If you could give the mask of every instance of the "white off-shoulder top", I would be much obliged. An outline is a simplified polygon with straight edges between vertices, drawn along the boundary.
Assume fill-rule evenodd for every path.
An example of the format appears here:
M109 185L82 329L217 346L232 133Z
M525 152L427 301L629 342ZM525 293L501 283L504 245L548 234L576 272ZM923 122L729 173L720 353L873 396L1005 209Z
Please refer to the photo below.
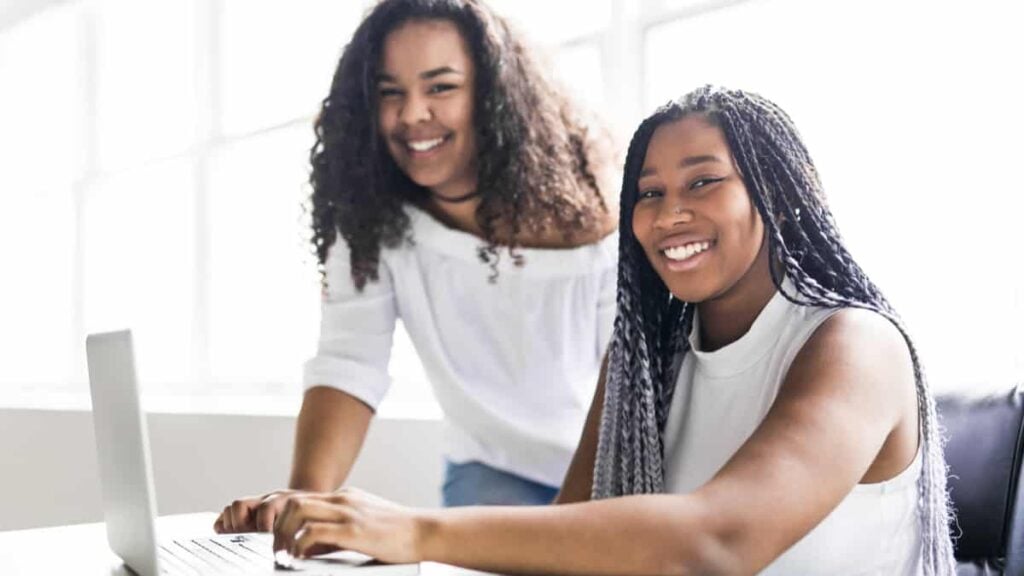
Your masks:
M388 364L396 319L401 318L417 352L445 416L444 455L454 462L477 461L553 486L560 485L577 444L597 380L601 358L610 336L615 312L617 233L591 245L568 249L520 249L526 264L517 268L503 250L493 283L491 267L481 262L478 251L484 242L476 236L446 227L422 210L409 206L413 243L382 249L378 282L369 282L361 293L351 280L348 244L340 239L332 246L326 263L327 285L323 296L321 330L317 355L305 364L304 386L324 385L341 389L375 408L389 389Z

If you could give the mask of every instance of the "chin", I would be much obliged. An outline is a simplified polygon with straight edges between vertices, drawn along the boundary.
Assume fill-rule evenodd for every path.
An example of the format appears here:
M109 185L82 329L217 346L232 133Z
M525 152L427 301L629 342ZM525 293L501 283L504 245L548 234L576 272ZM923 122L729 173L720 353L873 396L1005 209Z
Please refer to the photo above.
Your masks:
M430 189L435 189L441 186L448 180L444 177L432 172L418 171L406 171L406 175L416 184L422 187Z
M670 290L670 291L675 298L680 301L692 304L699 304L712 298L712 293L697 292L691 289L689 290Z
M711 282L707 282L705 278L696 278L690 281L687 281L680 278L671 278L671 282L665 282L665 276L659 272L659 275L671 294L678 300L689 303L696 304L712 299L718 294L718 290L713 286Z

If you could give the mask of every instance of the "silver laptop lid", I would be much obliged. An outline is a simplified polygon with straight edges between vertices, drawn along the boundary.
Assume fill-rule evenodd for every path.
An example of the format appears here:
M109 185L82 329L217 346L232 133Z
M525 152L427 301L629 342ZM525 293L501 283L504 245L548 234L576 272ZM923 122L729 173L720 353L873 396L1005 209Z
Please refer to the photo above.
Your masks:
M111 548L131 568L141 576L154 576L158 574L155 522L156 510L151 470L147 428L140 404L136 376L131 333L127 331L88 335L86 344L96 443L107 536Z

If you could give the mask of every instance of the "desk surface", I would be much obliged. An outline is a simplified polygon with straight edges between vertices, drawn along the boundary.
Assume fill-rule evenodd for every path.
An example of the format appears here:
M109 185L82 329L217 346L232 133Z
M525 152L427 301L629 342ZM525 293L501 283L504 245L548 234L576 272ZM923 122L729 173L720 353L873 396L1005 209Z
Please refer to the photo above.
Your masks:
M133 576L108 546L103 523L94 523L40 529L0 532L0 574L7 576L33 576L73 574L77 576ZM185 535L192 536L213 535L212 526L217 515L210 513L161 517L158 521L158 532L161 538L172 538ZM424 576L481 576L485 574L434 563L423 563L420 573Z

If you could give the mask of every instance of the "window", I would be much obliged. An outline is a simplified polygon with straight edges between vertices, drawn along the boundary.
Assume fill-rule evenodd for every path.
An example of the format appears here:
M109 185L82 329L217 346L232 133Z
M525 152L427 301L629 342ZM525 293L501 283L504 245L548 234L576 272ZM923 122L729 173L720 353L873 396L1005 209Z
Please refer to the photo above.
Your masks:
M330 87L332 73L344 46L359 22L369 0L307 0L285 3L268 0L224 0L221 12L216 17L220 27L217 35L218 67L221 97L217 103L224 134L238 135L313 116Z
M652 26L645 41L645 99L649 108L707 82L755 90L778 102L794 119L815 158L840 227L853 254L904 317L931 380L940 388L1019 380L1024 371L1024 340L1021 336L1024 267L1014 264L1016 248L1023 245L1013 232L1024 202L1006 173L1024 151L1018 139L1024 120L1018 104L1024 92L1020 76L1006 73L1024 45L1013 28L1010 11L993 2L977 4L869 1L826 3L809 0L758 0Z
M75 178L83 163L84 115L77 93L79 78L76 56L83 40L76 9L46 12L0 35L0 193L0 340L0 389L66 388L72 373L72 336L75 326L76 223ZM22 58L23 54L34 54L32 59Z
M131 325L137 332L140 371L150 393L165 395L297 395L303 362L315 349L319 311L318 282L305 212L311 125L343 47L371 1L157 0L143 4L129 0L42 1L36 14L10 23L1 10L0 58L0 259L6 272L0 289L0 393L42 390L85 395L84 333ZM1024 266L1015 265L1017 217L1024 205L1014 169L1022 152L1024 88L1013 56L1024 52L1018 7L993 0L970 3L776 0L490 0L542 48L560 78L580 100L610 122L622 145L648 110L703 83L718 83L758 91L776 101L794 117L818 162L834 212L854 254L903 314L933 381L942 388L1018 378L1024 373ZM390 367L395 383L387 402L437 411L408 337L398 329Z
M124 172L98 182L86 191L83 216L84 278L83 295L85 332L89 333L131 327L135 336L139 378L162 388L183 385L194 380L191 341L194 330L195 227L194 212L194 174L188 160L175 159Z
M97 59L95 74L97 93L97 147L100 170L107 172L130 168L148 160L181 154L195 143L198 127L199 88L196 71L198 40L196 0L184 0L176 2L140 2L132 0L104 0L95 4L96 26L95 34Z
M255 384L292 383L301 378L302 363L315 350L318 331L320 286L315 257L307 242L309 226L304 217L302 202L309 190L304 185L311 130L303 124L246 138L223 147L212 156L207 199L209 211L208 305L210 382L239 387Z
M606 109L606 99L604 91L604 72L602 68L601 46L598 42L592 41L576 42L563 48L557 54L554 63L554 67L559 79L571 92L575 98L590 109L596 111Z

